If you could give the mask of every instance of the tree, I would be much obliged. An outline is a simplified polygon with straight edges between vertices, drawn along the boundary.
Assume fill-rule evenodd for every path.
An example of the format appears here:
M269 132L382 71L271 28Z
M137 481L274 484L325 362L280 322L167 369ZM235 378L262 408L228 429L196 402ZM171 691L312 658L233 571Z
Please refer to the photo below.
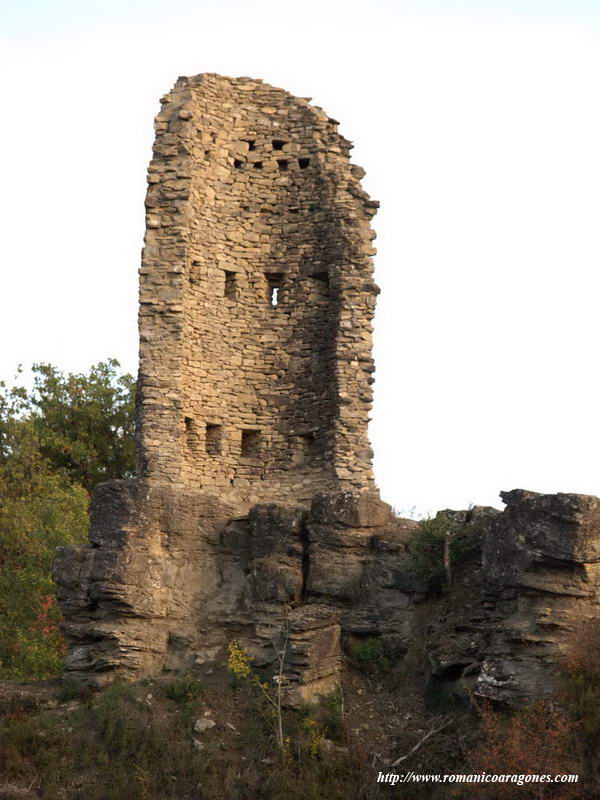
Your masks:
M87 375L63 374L49 364L34 364L34 388L0 386L0 617L0 678L44 678L58 673L63 655L63 643L58 630L60 614L50 573L57 546L84 542L87 538L89 493L99 481L132 476L134 469L134 379L129 375L117 375L118 362L111 360L93 366Z

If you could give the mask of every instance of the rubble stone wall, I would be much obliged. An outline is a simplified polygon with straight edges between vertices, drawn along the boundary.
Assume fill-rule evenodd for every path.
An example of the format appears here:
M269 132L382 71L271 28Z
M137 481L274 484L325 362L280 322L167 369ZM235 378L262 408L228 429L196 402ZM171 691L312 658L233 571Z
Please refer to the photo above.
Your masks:
M326 488L362 490L374 488L367 425L372 395L371 325L377 289L372 280L373 233L368 223L378 206L362 191L359 181L364 172L349 162L350 143L337 133L337 122L307 101L258 81L205 75L179 79L174 89L162 99L162 109L156 119L156 136L147 197L147 231L141 272L139 426L141 473L151 481L240 491L255 501L274 499L282 492L308 502L314 491Z

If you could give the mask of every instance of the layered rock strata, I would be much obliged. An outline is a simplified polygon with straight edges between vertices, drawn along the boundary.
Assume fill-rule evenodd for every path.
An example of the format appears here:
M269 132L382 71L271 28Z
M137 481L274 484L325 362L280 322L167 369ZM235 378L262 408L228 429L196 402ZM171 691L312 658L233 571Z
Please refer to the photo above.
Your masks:
M582 623L600 614L600 500L595 497L572 494L545 495L519 490L500 494L507 506L502 513L489 508L462 512L462 530L470 531L479 544L470 560L458 567L455 582L447 594L436 602L427 620L427 645L432 680L454 686L457 694L473 691L480 696L499 703L518 706L536 697L554 692L558 687L560 660Z

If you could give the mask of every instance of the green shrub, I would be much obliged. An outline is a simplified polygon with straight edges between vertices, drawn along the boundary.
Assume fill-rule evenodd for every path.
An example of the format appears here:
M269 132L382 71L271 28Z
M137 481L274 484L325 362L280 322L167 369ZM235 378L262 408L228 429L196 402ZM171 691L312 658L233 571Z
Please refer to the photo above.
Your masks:
M351 643L350 648L350 661L360 670L368 674L388 671L391 665L382 640L376 637L370 637L363 640Z
M440 511L435 517L420 522L418 531L409 544L409 560L411 568L415 575L425 583L428 592L432 594L440 594L447 589L447 575L444 563L445 542L449 539L449 553L450 563L453 570L465 563L480 557L481 551L481 532L479 526L471 524L463 524Z
M84 701L88 700L92 697L93 693L89 686L78 682L72 679L67 679L63 681L58 698L61 702L67 702L75 700Z
M417 532L411 541L409 547L410 565L413 571L426 585L428 591L432 593L441 593L446 585L446 575L444 565L444 549L446 537L450 529L451 523L445 514L439 513L433 518L421 521Z
M342 736L343 730L343 697L340 689L325 695L320 695L318 706L318 715L326 738L334 740L338 739Z
M205 688L202 682L190 676L186 676L177 679L165 686L164 693L167 698L179 703L185 703L199 698L204 694Z
M51 576L51 567L58 545L82 542L86 538L88 523L87 518L88 496L84 488L71 485L66 478L48 473L40 468L22 496L16 496L0 487L0 601L3 619L0 629L0 679L43 679L57 675L60 671L64 656L64 644L58 628L61 616L56 600L56 588Z

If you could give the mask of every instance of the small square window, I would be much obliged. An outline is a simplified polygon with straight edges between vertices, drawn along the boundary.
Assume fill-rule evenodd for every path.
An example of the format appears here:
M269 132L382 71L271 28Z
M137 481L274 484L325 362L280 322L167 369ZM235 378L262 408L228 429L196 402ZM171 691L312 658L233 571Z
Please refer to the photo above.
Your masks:
M255 457L259 455L261 446L261 431L254 429L243 429L241 433L241 457Z
M273 150L281 151L286 143L284 140L273 140L272 144L273 146Z

